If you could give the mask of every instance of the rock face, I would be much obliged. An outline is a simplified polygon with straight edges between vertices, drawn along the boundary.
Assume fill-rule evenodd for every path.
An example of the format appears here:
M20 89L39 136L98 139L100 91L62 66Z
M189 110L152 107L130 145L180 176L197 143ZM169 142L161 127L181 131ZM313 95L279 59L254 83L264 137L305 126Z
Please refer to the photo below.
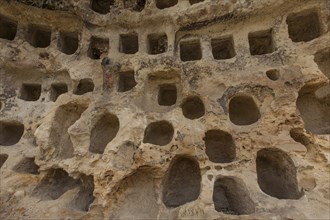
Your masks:
M255 219L330 219L330 107L329 62L330 41L329 34L330 6L327 0L302 1L298 0L87 0L52 1L47 0L1 0L0 6L0 219Z

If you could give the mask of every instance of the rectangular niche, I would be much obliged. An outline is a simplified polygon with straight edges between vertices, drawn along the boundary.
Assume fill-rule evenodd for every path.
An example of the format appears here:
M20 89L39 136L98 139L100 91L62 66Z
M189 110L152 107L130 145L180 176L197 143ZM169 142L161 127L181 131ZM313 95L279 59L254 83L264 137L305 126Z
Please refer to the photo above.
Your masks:
M20 96L19 98L26 101L37 101L39 98L41 94L41 84L29 83L23 83L20 92Z
M173 84L163 84L159 86L158 97L158 104L162 106L171 106L175 104L177 99L177 89L175 85Z
M129 33L131 34L121 34L120 37L120 41L119 50L121 53L130 54L134 54L137 52L138 52L139 47L138 42L138 35L134 33Z
M168 42L167 35L164 33L160 33L162 34L152 34L148 35L148 53L151 54L160 54L166 52L168 48Z
M60 32L59 36L58 45L59 50L64 53L68 55L75 53L78 48L79 41L78 38L78 33L74 32Z
M272 29L269 29L271 30L267 30L254 32L249 33L248 38L249 42L250 50L251 55L259 55L268 54L274 52L275 48L274 47L272 32Z
M182 83L180 73L174 70L167 71L157 71L149 73L144 87L143 97L141 97L141 103L138 104L146 111L161 112L166 112L176 107L179 103L182 98Z
M92 59L100 59L102 55L106 55L108 54L109 46L109 39L107 38L103 38L92 36L90 40L90 43L88 51L88 56Z
M60 95L68 92L68 88L67 84L63 83L54 83L51 85L50 100L55 102Z
M10 40L14 40L15 37L17 32L17 22L13 20L7 18L1 17L0 18L0 38Z
M312 40L320 36L321 34L321 27L318 14L318 12L306 10L308 11L304 11L297 13L293 13L288 16L286 20L286 22L288 26L288 30L289 36L293 42L307 42Z
M137 84L135 80L134 71L129 71L125 72L120 72L119 74L118 91L119 92L125 92L130 90L134 88L136 85Z
M218 60L227 59L233 58L236 54L235 52L233 38L232 36L228 36L228 37L217 38L211 39L212 54L213 54L214 59Z
M21 122L17 121L0 121L0 146L9 146L17 144L20 140L24 132L24 126Z
M90 78L84 78L80 80L76 88L73 93L77 95L82 95L89 92L93 92L95 87L93 80Z
M191 40L185 40L180 42L180 57L182 61L189 61L200 60L202 57L202 53L200 41L199 39L193 39Z
M36 48L45 48L49 46L51 41L51 29L48 27L41 26L37 25L29 25L28 28L27 32L25 36L27 43L28 41L30 45Z

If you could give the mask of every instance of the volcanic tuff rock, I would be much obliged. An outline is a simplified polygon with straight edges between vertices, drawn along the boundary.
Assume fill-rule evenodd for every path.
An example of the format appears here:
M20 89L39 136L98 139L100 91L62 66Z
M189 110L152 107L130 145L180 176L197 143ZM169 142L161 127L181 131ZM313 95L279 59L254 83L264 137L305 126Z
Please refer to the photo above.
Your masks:
M330 219L330 41L329 35L330 3L326 0L121 0L0 0L0 219L209 219Z

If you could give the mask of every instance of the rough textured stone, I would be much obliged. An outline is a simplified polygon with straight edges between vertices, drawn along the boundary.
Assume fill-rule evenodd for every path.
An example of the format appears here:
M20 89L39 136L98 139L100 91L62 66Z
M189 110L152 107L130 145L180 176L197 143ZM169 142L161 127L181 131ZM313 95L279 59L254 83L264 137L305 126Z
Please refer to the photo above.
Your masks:
M0 219L252 219L330 219L330 140L329 27L330 7L328 1L272 0L84 0L53 1L48 0L0 0Z

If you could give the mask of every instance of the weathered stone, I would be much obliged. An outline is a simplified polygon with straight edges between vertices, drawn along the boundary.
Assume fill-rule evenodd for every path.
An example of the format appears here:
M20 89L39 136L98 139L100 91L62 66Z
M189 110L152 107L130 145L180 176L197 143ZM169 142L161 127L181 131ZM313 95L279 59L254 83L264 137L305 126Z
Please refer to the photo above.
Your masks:
M330 219L330 151L329 16L329 3L325 0L302 1L297 0L120 0L0 0L0 219L244 219Z

